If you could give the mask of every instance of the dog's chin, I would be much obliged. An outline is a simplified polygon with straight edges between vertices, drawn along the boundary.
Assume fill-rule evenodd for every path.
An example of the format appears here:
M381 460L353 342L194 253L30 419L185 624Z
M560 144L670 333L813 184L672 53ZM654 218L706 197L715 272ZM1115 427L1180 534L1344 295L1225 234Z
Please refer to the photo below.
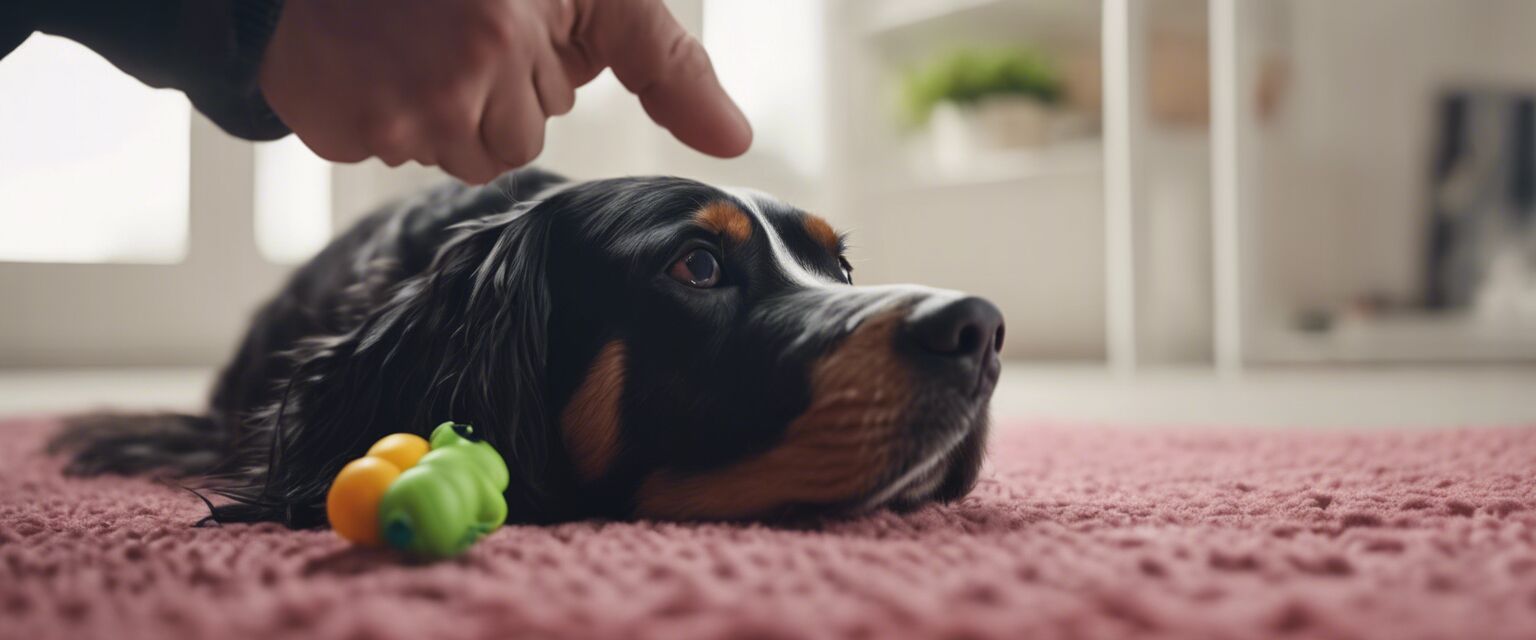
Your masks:
M910 511L934 502L945 503L962 498L970 492L978 479L985 446L986 420L984 412L968 430L965 436L947 447L936 448L924 456L912 461L903 473L874 495L866 504L867 509L887 508L901 512Z
M899 511L908 511L932 502L947 503L964 497L974 488L979 476L985 453L989 428L990 402L1001 372L1000 362L994 357L988 357L971 388L941 396L934 409L949 414L930 421L930 437L920 439L904 474L898 475L886 491L890 496L882 506ZM931 430L932 425L954 425L948 430L942 428Z
M947 402L936 403L945 411L916 411L925 418L914 421L913 431L922 433L922 437L914 437L909 452L891 474L890 478L868 496L856 510L865 511L887 508L898 511L910 511L934 502L945 503L962 498L970 492L977 482L985 451L988 428L990 397L997 378L995 374L984 379L980 388L968 399L946 398Z

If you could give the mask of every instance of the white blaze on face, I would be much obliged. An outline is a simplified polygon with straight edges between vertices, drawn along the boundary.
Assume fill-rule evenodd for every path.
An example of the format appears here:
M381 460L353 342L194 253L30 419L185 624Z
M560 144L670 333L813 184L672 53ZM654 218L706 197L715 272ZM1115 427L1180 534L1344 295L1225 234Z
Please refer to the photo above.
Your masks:
M785 275L796 285L840 296L853 296L858 298L859 310L847 317L843 329L850 332L870 317L901 303L913 303L913 313L931 306L939 307L965 297L963 292L910 284L863 286L853 286L808 268L790 251L775 227L771 224L762 210L763 203L779 203L777 199L770 195L750 188L722 187L722 190L739 200L753 218L768 240L774 262ZM816 322L807 323L807 330L815 330ZM816 309L806 309L807 314L816 314ZM801 340L812 337L806 334Z
M722 189L742 202L768 239L774 261L792 282L799 285L818 288L843 285L845 284L825 275L814 272L798 260L788 249L780 235L761 210L760 202L777 202L772 196L752 189L733 187L726 187Z

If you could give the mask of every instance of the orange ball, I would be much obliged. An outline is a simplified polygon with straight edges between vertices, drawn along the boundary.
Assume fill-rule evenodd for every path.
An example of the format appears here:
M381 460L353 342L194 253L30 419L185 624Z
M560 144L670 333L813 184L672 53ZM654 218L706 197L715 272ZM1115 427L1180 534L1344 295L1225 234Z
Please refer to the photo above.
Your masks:
M401 471L413 467L430 449L430 443L424 438L415 434L405 433L396 433L384 437L369 448L366 455L385 459L391 462Z
M331 486L327 496L327 514L333 529L343 538L358 544L380 547L383 543L379 530L379 503L385 492L403 471L386 457L370 455L351 461L342 469Z

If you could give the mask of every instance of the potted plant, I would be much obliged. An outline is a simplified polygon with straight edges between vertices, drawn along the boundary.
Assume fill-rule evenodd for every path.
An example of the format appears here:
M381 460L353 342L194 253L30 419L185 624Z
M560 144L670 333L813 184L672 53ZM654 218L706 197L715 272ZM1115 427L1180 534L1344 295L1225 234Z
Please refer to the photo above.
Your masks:
M943 55L927 65L908 72L903 83L904 105L909 124L918 127L926 126L932 141L934 154L942 167L961 168L977 153L1039 146L1049 141L1054 107L1060 103L1063 95L1063 80L1044 55L1026 47L991 49L962 49Z

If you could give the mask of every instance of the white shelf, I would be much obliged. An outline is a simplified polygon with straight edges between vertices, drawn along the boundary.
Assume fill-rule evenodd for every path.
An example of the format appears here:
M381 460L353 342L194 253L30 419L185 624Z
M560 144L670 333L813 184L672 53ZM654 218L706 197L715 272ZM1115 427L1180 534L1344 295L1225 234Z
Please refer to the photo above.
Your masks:
M869 35L880 35L898 32L938 20L947 19L970 12L997 6L1006 0L954 0L946 1L924 0L887 0L873 3L863 25L863 31Z
M972 164L961 168L943 169L915 159L904 166L889 170L875 169L862 176L861 185L869 192L892 192L952 188L1101 174L1103 170L1102 144L1096 139L1063 143L1040 148L993 152L976 156ZM921 156L912 152L909 156Z
M1289 328L1273 327L1259 335L1251 360L1280 364L1461 363L1507 363L1536 361L1536 328L1529 323L1498 322L1462 314L1423 314L1364 319L1344 320L1327 332L1309 333Z
M1018 36L1057 39L1064 35L1071 37L1096 34L1099 11L1098 3L1087 0L882 0L870 3L858 26L858 31L871 38L901 40L914 36L935 35L961 37L985 36L989 34L1013 34Z

